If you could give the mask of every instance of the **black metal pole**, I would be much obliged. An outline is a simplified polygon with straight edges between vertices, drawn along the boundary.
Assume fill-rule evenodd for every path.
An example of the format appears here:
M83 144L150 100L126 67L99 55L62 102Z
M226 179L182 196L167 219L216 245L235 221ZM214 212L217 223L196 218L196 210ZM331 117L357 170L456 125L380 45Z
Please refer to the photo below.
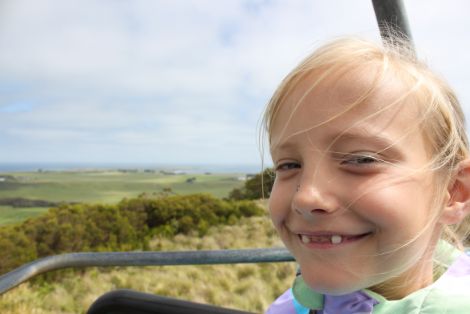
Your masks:
M372 0L373 5L377 21L382 39L385 41L388 39L391 30L396 34L403 37L410 42L411 46L414 48L413 40L407 17L405 8L402 0Z

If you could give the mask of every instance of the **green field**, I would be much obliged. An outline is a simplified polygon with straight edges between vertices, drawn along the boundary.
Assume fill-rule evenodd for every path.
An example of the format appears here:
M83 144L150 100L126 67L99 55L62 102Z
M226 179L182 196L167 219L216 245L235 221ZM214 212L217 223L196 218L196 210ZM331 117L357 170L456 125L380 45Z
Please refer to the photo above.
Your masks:
M0 226L5 225L17 223L27 219L33 217L37 216L47 211L49 209L42 207L20 208L14 208L10 206L0 206Z
M0 174L0 178L9 175L15 178L0 182L0 199L17 197L58 202L116 203L124 198L132 198L144 193L151 195L161 193L166 189L171 189L172 193L181 194L202 193L210 193L218 197L226 197L233 188L242 186L244 182L239 180L244 174L231 173L223 174L181 174L173 175L156 172L126 172L114 170L108 171L76 171L26 172ZM4 225L19 222L29 217L35 216L44 212L48 208L15 208L8 206L0 206L0 225ZM187 182L190 178L195 178L191 183Z

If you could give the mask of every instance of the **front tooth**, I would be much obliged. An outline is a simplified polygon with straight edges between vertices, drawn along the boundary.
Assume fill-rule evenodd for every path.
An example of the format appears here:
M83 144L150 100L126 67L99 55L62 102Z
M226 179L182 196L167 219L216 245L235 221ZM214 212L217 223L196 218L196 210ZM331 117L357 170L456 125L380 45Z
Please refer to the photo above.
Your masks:
M310 237L309 237L305 235L301 235L301 239L303 243L310 243L311 241Z
M338 244L342 242L342 236L338 235L335 235L331 236L331 243L334 244Z

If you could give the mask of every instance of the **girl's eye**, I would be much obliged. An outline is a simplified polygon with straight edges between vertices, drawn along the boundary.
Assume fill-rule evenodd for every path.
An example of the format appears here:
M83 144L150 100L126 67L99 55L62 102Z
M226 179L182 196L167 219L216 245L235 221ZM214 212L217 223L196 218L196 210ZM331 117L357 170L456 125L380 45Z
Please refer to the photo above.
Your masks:
M363 166L371 166L375 164L380 162L381 160L375 156L371 155L356 154L353 154L344 156L342 162L340 163L344 165Z
M276 171L285 171L289 170L296 169L300 168L300 164L299 163L291 162L285 162L287 163L282 163L277 166L276 167Z

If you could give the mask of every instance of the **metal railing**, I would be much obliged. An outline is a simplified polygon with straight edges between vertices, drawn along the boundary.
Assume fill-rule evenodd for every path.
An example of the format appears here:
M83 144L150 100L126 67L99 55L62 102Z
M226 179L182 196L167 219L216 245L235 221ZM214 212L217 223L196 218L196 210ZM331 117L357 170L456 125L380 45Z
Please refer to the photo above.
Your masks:
M290 262L295 260L285 248L270 248L268 249L219 250L213 251L177 251L155 252L116 252L94 253L85 252L79 253L71 253L45 257L24 265L10 272L0 276L0 295L9 290L30 279L43 273L66 268L97 267L122 266L148 266L193 265L224 264L247 263Z

